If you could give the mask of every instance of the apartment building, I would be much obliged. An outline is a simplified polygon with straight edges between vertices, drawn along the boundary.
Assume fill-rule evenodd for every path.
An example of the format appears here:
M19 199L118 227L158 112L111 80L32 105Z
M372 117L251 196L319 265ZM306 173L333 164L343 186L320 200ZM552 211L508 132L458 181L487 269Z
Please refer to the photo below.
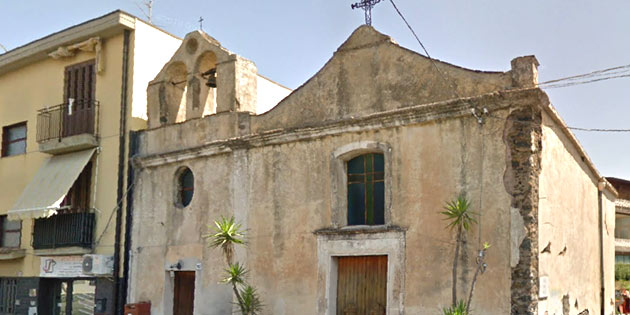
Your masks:
M116 11L49 35L0 55L0 123L2 144L0 162L0 314L112 314L124 304L128 271L126 220L128 213L127 200L133 195L133 183L127 161L134 131L146 128L146 86L179 47L181 39L122 11Z

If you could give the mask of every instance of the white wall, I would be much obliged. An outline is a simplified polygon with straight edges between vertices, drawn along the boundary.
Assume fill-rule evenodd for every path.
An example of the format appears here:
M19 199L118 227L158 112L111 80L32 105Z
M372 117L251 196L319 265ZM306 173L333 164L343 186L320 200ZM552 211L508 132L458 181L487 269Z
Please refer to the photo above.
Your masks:
M159 72L170 59L181 44L181 39L177 38L154 27L140 20L136 19L133 67L132 115L132 117L147 120L147 95L146 91L149 82L154 79Z
M262 76L258 75L257 84L257 101L256 114L260 114L264 113L268 111L274 107L283 99L292 92L292 90L270 80Z

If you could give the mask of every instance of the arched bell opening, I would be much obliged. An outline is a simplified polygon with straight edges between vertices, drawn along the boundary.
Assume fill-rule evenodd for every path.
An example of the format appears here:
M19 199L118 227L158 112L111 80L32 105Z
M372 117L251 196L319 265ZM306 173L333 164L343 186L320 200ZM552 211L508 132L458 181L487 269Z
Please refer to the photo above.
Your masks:
M199 117L216 113L217 78L217 58L214 52L210 51L206 51L200 55L196 61L193 73L192 73L188 82L188 85L191 96L190 108L192 116Z
M186 110L187 70L185 64L181 62L176 62L169 65L166 71L166 78L160 83L159 90L159 95L160 113L159 117L161 125L184 121L186 118Z

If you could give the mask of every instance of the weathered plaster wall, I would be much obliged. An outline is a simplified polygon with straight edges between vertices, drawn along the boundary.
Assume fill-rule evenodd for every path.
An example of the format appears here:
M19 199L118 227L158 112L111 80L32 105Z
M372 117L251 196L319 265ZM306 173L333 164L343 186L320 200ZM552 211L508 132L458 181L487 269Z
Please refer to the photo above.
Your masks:
M183 267L195 269L198 275L195 308L198 314L220 314L230 308L230 291L217 283L223 265L219 250L207 249L201 237L211 222L223 215L234 215L248 231L248 248L236 254L251 270L251 281L257 286L266 305L266 314L313 314L329 312L330 279L321 250L346 250L355 254L363 248L376 252L386 244L405 247L396 264L388 294L388 314L433 314L451 303L451 266L455 240L439 214L445 202L465 193L481 217L467 237L460 264L459 297L463 298L468 291L480 241L493 244L487 256L488 270L478 282L472 307L477 314L533 314L557 304L538 305L538 272L550 275L554 302L561 291L574 290L580 306L591 307L598 296L589 291L600 283L591 270L576 278L585 265L598 267L596 240L586 239L587 250L578 252L580 230L571 228L575 216L550 216L556 208L578 210L583 216L576 220L584 231L598 230L589 209L593 196L577 201L575 191L593 189L592 170L572 158L573 143L548 132L544 140L542 108L549 103L543 91L535 89L537 61L532 56L513 59L511 72L499 73L477 72L438 62L437 66L450 80L447 84L428 59L395 45L392 40L368 27L360 27L317 75L265 114L254 116L247 113L227 112L148 130L141 135L139 197L135 199L134 262L130 301L152 300L156 314L170 314L172 305L170 266L181 260ZM345 211L336 200L340 191L335 154L342 149L354 146L364 150L385 149L386 181L391 187L386 199L386 231L362 230L350 237L338 228ZM174 205L175 175L181 166L189 166L195 175L195 195L190 206L180 210ZM562 267L538 253L547 238L575 249L562 255L575 258ZM471 113L472 107L484 117L482 127ZM614 216L607 216L605 221L614 227ZM595 216L597 220L597 192L595 179ZM561 189L553 190L560 183L573 183ZM470 99L449 101L459 95ZM571 171L570 179L558 177ZM328 246L324 234L331 234ZM549 221L557 228L549 230ZM573 282L561 281L570 276Z
M437 61L434 65L429 59L414 52L400 47L388 36L382 34L367 26L361 26L352 35L335 53L332 59L313 77L276 106L272 111L260 116L256 124L251 127L256 132L280 127L289 128L315 124L344 117L360 116L376 112L397 109L412 105L424 104L469 96L473 96L514 87L510 73L473 71ZM440 69L442 76L435 69L436 65Z
M606 189L602 192L602 206L603 240L604 246L603 250L604 254L603 259L604 268L605 310L606 314L614 314L615 289L615 279L614 277L615 271L614 267L615 263L615 237L614 233L616 229L615 215L616 209L615 203L616 197L610 190Z
M198 134L199 125L217 128L227 121L217 115L148 131L142 135L142 155L148 156L138 186L140 197L135 201L136 215L134 229L134 271L131 301L151 300L158 314L169 314L170 304L168 273L165 266L181 260L194 259L202 262L201 289L197 296L210 297L214 307L231 294L223 287L217 286L222 260L218 251L206 249L177 253L179 247L203 244L200 236L206 232L206 226L222 215L235 215L248 229L249 249L240 255L251 269L251 279L266 300L268 314L316 314L317 298L323 289L319 284L317 238L313 231L333 227L334 198L331 154L341 147L363 141L384 143L391 148L391 224L406 229L405 252L404 297L404 312L411 314L433 313L450 303L450 272L454 238L444 227L440 212L445 202L464 191L473 203L474 210L480 213L481 233L476 226L468 236L460 282L460 298L468 289L473 271L474 261L480 238L493 244L488 259L489 269L478 283L472 309L480 313L508 313L510 309L511 263L511 198L503 183L508 149L504 137L507 106L526 106L541 97L537 93L497 99L490 106L492 97L474 104L487 104L492 114L481 128L467 106L455 102L462 110L440 115L438 107L447 108L453 104L437 104L435 111L428 110L428 121L413 123L399 117L370 124L366 122L345 124L340 129L328 128L290 132L280 135L245 135L241 139L204 141L211 134ZM190 206L180 210L174 205L175 173L184 164L195 172L196 193ZM209 312L205 307L211 301L204 297L196 302L196 308ZM481 211L479 195L483 181L483 197ZM174 143L191 149L174 150ZM149 261L156 262L151 268L144 267ZM199 135L189 140L186 135Z
M539 238L538 247L540 263L539 275L549 277L549 297L539 303L539 314L576 314L586 309L593 313L600 313L601 266L598 258L601 249L600 240L598 185L599 179L590 171L581 154L566 136L559 125L545 112L543 118L542 170L540 176L539 227ZM605 269L606 285L609 286L614 274L613 266L614 258L614 206L610 206L610 200L604 206L604 214ZM606 314L611 314L613 307L610 302L615 295L610 286L605 297ZM568 298L570 310L563 313L563 298Z

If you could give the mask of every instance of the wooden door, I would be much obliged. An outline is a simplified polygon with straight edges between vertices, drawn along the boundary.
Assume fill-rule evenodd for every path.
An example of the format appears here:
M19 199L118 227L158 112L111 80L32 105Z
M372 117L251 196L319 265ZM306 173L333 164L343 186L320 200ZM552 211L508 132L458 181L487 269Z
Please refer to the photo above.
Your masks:
M63 127L62 136L64 137L86 133L93 133L94 129L95 109L94 110L95 90L95 60L86 62L70 66L65 69L63 121ZM73 103L70 107L70 99L73 99Z
M181 271L179 272L175 272L174 287L174 302L173 315L192 315L193 313L194 302L195 280L195 271Z
M382 315L386 314L387 286L387 256L352 256L348 257L338 257L338 264L337 303L337 315Z

